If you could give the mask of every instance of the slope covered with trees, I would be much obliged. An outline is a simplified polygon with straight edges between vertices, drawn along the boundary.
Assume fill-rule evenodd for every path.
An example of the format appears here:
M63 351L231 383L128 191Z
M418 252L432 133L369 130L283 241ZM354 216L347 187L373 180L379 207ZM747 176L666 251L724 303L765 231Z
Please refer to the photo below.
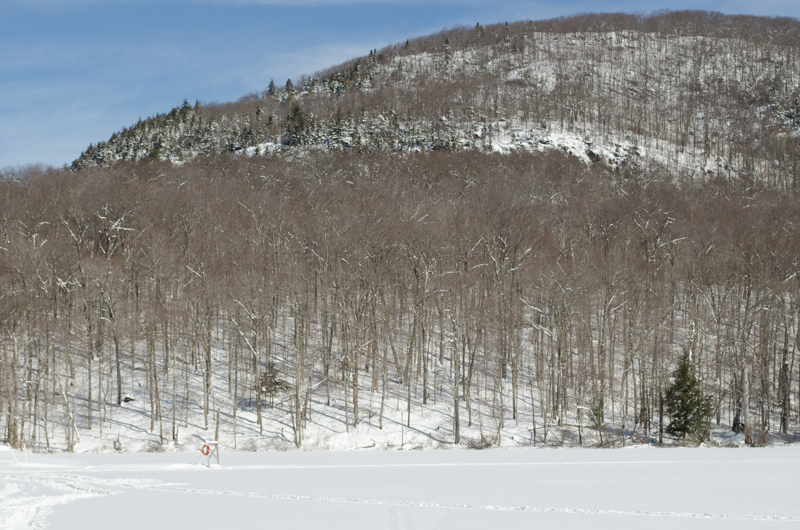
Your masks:
M72 447L83 430L100 428L130 391L142 396L150 430L169 440L195 416L210 430L222 411L222 429L232 428L246 401L263 429L265 407L284 417L299 447L313 414L333 407L344 412L343 431L376 416L382 428L389 404L408 411L448 410L447 443L463 443L460 432L478 423L495 434L524 418L539 443L554 441L548 430L595 424L609 430L605 444L658 433L660 401L685 350L704 396L711 395L714 425L757 433L753 441L791 434L800 422L800 274L797 119L797 21L671 12L648 17L590 15L553 21L458 29L382 50L296 84L226 105L188 105L142 123L85 152L70 171L30 168L5 175L0 184L0 420L7 441Z
M89 149L76 160L73 167L149 158L177 160L228 151L290 156L300 149L327 148L366 151L537 149L552 145L615 167L632 159L656 160L673 171L694 176L712 173L747 178L766 178L785 186L796 186L797 135L800 123L800 25L794 19L768 19L697 12L672 12L643 17L624 15L587 15L548 21L458 28L383 49L278 89L273 85L261 94L252 94L233 104L191 107L187 102L169 113L142 122ZM563 134L576 138L577 145L558 142Z

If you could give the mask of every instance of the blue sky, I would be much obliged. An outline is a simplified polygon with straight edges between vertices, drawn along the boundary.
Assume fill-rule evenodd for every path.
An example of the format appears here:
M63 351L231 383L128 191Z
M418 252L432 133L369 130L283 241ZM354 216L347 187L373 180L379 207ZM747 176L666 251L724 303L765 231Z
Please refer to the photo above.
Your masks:
M294 79L387 45L461 24L469 25L528 19L534 20L584 12L618 11L646 13L661 9L694 9L800 18L800 0L723 1L713 0L634 1L532 0L510 0L495 2L475 0L368 2L332 0L303 1L237 0L0 0L0 168L37 163L60 166L75 159L84 148L143 118L172 109L186 99L192 102L229 101L266 88L271 78L282 85L288 77Z

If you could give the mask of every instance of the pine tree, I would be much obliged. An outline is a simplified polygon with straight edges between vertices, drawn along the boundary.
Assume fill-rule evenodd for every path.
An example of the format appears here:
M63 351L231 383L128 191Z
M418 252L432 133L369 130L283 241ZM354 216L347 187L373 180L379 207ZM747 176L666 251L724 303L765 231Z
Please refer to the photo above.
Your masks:
M279 373L273 363L269 363L266 368L265 372L260 375L259 382L257 389L261 394L270 399L270 406L272 406L274 397L290 390L290 385L285 381L279 377Z
M702 386L695 374L690 352L685 350L679 361L677 368L673 375L675 380L666 391L664 403L670 416L670 423L666 429L667 433L675 437L681 437L685 446L687 436L699 443L705 440L709 436L714 411L713 406L713 398L703 392Z
M306 119L301 107L298 103L294 103L292 107L291 112L286 119L286 133L284 143L291 146L302 144L303 142L306 126Z

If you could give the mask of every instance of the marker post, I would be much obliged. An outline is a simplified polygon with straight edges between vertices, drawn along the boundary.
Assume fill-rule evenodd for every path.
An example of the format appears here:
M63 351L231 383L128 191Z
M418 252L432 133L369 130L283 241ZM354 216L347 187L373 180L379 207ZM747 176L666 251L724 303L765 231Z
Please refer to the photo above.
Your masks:
M218 465L220 464L219 451L219 442L215 441L207 441L203 440L204 444L201 449L202 454L207 457L207 464L210 469L211 465L211 458L214 457Z

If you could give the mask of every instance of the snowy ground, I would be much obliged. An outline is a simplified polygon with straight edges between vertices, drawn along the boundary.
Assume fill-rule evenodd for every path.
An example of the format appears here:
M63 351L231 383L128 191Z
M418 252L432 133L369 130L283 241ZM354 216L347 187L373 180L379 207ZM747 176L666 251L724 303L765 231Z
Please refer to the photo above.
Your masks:
M207 469L200 453L50 454L16 455L21 463L15 465L9 452L0 453L0 528L6 530L29 528L79 529L108 527L116 530L152 528L197 528L206 529L238 527L355 529L494 528L546 528L552 526L598 528L726 528L800 528L800 505L796 501L796 485L800 470L800 447L789 446L758 449L679 449L632 448L621 450L584 449L452 451L389 451L221 453L221 465Z

